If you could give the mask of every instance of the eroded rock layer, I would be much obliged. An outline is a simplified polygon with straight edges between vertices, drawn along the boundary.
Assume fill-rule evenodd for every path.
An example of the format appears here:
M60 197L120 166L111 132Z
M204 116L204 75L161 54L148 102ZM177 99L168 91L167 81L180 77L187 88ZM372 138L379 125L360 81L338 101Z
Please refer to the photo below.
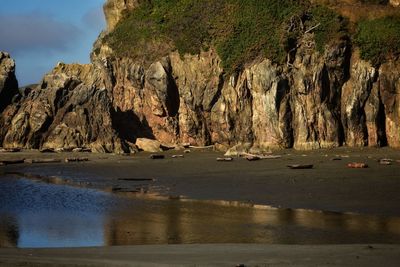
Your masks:
M377 68L360 59L347 40L338 40L326 48L324 53L318 52L313 45L313 34L308 32L287 63L279 66L266 59L260 59L248 65L241 71L227 75L222 68L220 60L214 49L195 55L182 56L174 52L149 65L126 58L116 58L111 49L102 40L104 33L96 43L92 58L93 63L88 65L66 65L61 63L51 72L44 77L41 84L20 94L14 104L10 104L17 87L14 72L14 64L6 53L0 53L0 92L2 97L3 111L0 118L0 140L3 147L70 149L84 147L100 152L134 152L136 139L149 144L148 139L158 140L162 146L169 147L186 143L201 146L212 144L221 149L235 151L247 150L260 151L284 148L309 149L328 148L342 146L383 146L400 147L400 63L388 62ZM109 0L105 6L108 30L112 29L125 11L135 7L137 1Z

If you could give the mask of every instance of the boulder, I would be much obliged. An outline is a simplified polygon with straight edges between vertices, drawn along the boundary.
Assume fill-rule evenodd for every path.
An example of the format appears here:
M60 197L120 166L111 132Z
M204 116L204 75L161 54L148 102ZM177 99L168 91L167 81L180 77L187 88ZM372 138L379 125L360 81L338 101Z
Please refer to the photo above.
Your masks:
M153 153L162 152L161 143L158 141L145 138L138 138L136 141L136 145L139 149L144 151Z

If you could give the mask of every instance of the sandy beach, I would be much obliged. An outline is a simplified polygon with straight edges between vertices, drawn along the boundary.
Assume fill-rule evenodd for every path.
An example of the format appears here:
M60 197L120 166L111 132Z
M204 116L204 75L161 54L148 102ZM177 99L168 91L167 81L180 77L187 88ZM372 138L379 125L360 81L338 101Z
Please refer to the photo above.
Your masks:
M9 159L41 159L45 158L60 159L75 157L87 157L90 161L81 163L23 164L2 166L1 171L5 173L17 173L45 180L51 176L53 182L106 190L123 191L137 196L137 189L143 189L149 197L156 195L172 198L185 198L199 200L236 201L246 203L293 209L306 209L337 212L350 212L386 216L400 216L398 205L400 201L400 162L400 151L390 149L354 149L340 148L338 149L303 152L292 150L287 150L273 153L283 158L250 162L242 158L236 158L231 162L217 162L216 158L221 157L222 153L207 150L203 151L192 150L192 153L184 154L184 158L172 159L172 155L183 154L183 151L166 151L164 160L151 160L148 153L141 153L131 156L83 153L51 153L25 152L0 154L0 160ZM314 169L292 170L286 166L292 164L314 164ZM365 169L351 169L346 166L352 162L364 162L370 166ZM381 165L378 161L383 158L393 159L392 165ZM141 179L141 188L132 185L129 179Z
M133 198L157 198L177 200L203 201L225 205L244 205L265 207L269 206L292 210L311 210L349 214L358 214L381 218L388 218L400 216L398 205L400 201L400 183L398 174L400 170L400 151L388 149L352 149L341 148L332 150L322 150L306 152L287 150L273 153L283 158L250 162L242 158L236 158L231 162L217 162L216 158L223 154L207 150L201 151L193 150L182 158L172 158L172 155L183 154L182 150L164 152L165 160L151 160L146 152L131 156L94 154L88 153L40 153L33 151L0 154L0 160L19 159L61 159L62 163L29 164L29 163L1 166L2 175L22 176L51 183L98 189ZM346 245L293 245L233 244L125 246L94 248L30 249L0 249L0 266L175 266L179 265L192 266L236 266L242 264L246 266L327 266L377 266L384 262L388 266L397 266L400 261L400 245L355 244ZM292 164L314 164L314 169L292 170L286 166ZM366 169L353 169L346 167L349 162L365 162L370 166ZM65 163L64 159L69 157L87 157L89 161L80 163ZM381 165L378 160L384 158L394 159L391 165Z
M362 245L298 246L276 245L237 245L228 244L224 245L146 246L99 248L67 249L43 249L35 250L27 249L23 250L7 249L0 250L0 266L383 266L397 266L400 261L400 247L391 245Z

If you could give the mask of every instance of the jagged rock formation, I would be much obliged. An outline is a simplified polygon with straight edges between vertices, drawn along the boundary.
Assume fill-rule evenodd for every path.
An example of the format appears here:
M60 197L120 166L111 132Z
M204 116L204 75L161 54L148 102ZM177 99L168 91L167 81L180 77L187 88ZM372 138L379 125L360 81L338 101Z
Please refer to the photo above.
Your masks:
M11 103L13 96L18 93L18 84L17 80L15 76L15 63L13 59L11 59L9 54L4 52L0 52L0 112L4 110L5 107Z
M0 141L4 147L47 148L66 148L87 147L99 152L127 152L136 150L134 144L138 138L155 139L166 146L188 143L195 145L216 144L219 149L248 150L258 151L283 148L310 149L338 147L342 145L355 146L383 146L400 147L400 62L388 62L377 68L360 59L347 40L338 41L326 48L323 55L312 46L313 33L306 33L291 61L284 65L277 65L266 59L260 59L231 75L226 75L217 54L214 49L195 55L180 56L176 51L149 65L126 58L116 58L111 48L102 40L104 33L96 42L91 65L68 65L60 64L50 73L46 75L40 85L21 98L17 104L7 106L0 117ZM112 30L125 11L134 8L137 0L109 0L105 6L108 30ZM9 97L1 101L6 105L11 102Z
M395 7L399 7L400 5L400 0L390 0L390 4Z
M1 117L2 132L1 136L4 147L45 148L62 148L68 150L80 147L87 147L98 152L118 152L123 151L121 142L113 127L111 101L106 88L106 82L102 77L101 70L94 69L92 65L65 65L60 63L52 72L46 75L40 85L32 89L30 93L21 99L17 105L10 105L6 108Z

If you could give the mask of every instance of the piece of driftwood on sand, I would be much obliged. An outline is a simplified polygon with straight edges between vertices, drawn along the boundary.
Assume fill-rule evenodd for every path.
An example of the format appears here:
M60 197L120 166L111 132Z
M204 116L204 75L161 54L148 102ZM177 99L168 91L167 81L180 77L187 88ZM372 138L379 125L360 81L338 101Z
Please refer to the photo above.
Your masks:
M313 167L313 165L311 164L294 164L292 165L287 165L287 167L289 167L291 169L312 169Z
M385 158L381 158L383 159L379 159L378 161L380 165L392 165L394 161L393 159Z
M153 159L163 159L166 157L164 155L158 154L153 154L148 158Z
M21 148L1 148L0 151L0 153L9 153L20 152L21 150Z
M257 161L261 159L259 156L245 156L245 159L249 161Z
M25 159L17 159L13 160L1 160L0 163L3 165L20 164L21 164L25 162Z
M85 162L89 161L89 159L85 157L79 157L75 158L67 158L66 157L65 162Z
M25 162L26 163L34 164L49 163L60 163L61 161L61 159L26 159Z
M118 178L119 181L132 181L136 182L143 181L154 181L157 179L151 178Z
M267 154L269 155L261 154L256 154L246 153L244 152L240 154L240 156L245 158L248 159L249 157L251 161L252 157L254 160L265 159L279 159L283 157L280 155L275 155Z
M217 158L217 161L222 162L229 162L233 161L233 158L231 157L226 157L222 158Z

